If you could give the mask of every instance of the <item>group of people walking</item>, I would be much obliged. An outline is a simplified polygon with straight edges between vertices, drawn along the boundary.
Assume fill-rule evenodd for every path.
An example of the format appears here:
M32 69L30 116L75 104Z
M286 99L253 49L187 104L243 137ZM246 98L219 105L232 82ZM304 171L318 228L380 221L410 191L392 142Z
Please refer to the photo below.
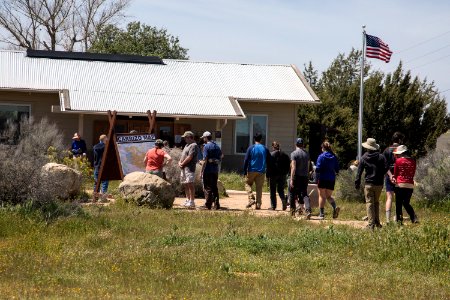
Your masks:
M358 169L355 182L355 188L360 189L362 173L365 172L364 194L365 196L368 221L367 227L371 229L382 227L379 214L379 200L383 187L384 183L386 187L386 223L390 222L391 209L393 197L395 193L396 213L396 221L402 224L403 220L402 208L404 207L410 217L411 223L418 223L418 218L410 202L414 186L414 177L416 169L416 163L407 147L403 144L403 135L397 131L392 138L392 144L382 153L380 153L380 147L373 138L369 138L361 145L367 150L361 158L358 164Z
M273 151L271 152L261 143L262 139L261 133L254 136L254 144L248 148L245 156L244 163L245 188L248 194L248 201L247 208L251 208L254 204L256 210L261 209L262 190L265 177L268 179L270 188L271 210L275 210L277 206L276 192L282 201L282 209L286 211L288 204L288 198L290 210L293 215L298 211L304 210L306 219L311 219L311 205L308 193L309 175L312 170L312 166L309 154L304 147L304 142L302 138L296 138L295 149L290 156L281 151L279 142L274 141L272 144ZM333 211L332 216L337 219L340 210L332 196L335 184L336 176L339 171L338 159L333 152L331 146L327 141L322 144L322 154L318 157L315 170L319 193L319 208L320 210L319 219L324 219L325 215L325 204L327 200L332 207ZM286 197L284 192L286 180L288 175L290 175L289 184L289 197ZM253 194L252 187L255 183L256 196ZM300 207L297 209L297 201Z
M302 138L296 138L295 150L289 155L282 151L280 145L277 141L272 142L272 152L262 143L263 135L257 132L254 136L254 143L247 149L243 165L245 186L248 196L247 208L261 209L262 201L262 191L265 180L267 178L270 191L270 210L277 210L277 193L281 200L282 210L289 208L292 214L304 212L305 218L310 220L312 211L308 190L310 174L314 170L319 196L319 219L325 219L325 205L327 201L332 206L332 217L336 219L341 211L332 195L335 187L336 176L339 172L339 164L330 143L326 141L321 144L322 152L319 156L315 166L311 161ZM407 147L403 143L404 137L399 131L393 135L391 145L382 153L375 139L369 138L361 146L367 150L357 163L355 188L360 189L362 175L364 171L364 191L368 223L367 227L371 229L381 227L379 198L385 185L386 191L386 222L390 223L392 203L395 195L396 210L395 217L396 221L402 224L403 220L402 206L404 207L412 223L418 223L418 218L410 202L413 191L416 163ZM180 181L184 187L186 198L184 205L189 208L195 208L195 173L198 160L202 159L201 177L205 196L205 209L220 209L218 182L219 167L223 157L222 149L213 141L210 131L205 131L201 137L204 145L202 151L195 141L193 132L187 130L183 135L185 143L178 165L180 169ZM148 150L144 159L146 172L165 178L164 165L172 161L168 147L162 140L156 139L154 148ZM96 184L107 137L101 134L98 144L94 145L94 189ZM76 132L73 137L72 150L74 157L86 156L86 144ZM101 194L107 194L108 181L102 181L100 187ZM288 186L288 194L285 193L286 182ZM251 189L255 185L256 196Z

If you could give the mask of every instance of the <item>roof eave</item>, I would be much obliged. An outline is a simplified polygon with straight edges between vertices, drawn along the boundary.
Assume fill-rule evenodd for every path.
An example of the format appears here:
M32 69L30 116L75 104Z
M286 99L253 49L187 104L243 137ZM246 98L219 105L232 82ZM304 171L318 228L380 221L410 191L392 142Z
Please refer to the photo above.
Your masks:
M310 94L314 100L315 101L320 101L320 100L309 84L306 79L303 75L301 71L299 70L295 64L291 64L291 66L296 74L300 79Z
M200 119L244 119L247 117L244 115L234 115L236 116L228 115L188 115L178 114L158 113L157 111L157 117L180 118L186 119L188 118L193 119L191 118ZM107 115L107 112L101 111L95 111L73 110L66 109L61 113L70 113L92 115ZM147 116L147 113L133 112L127 112L117 111L117 115L130 116L134 117L135 116Z
M268 99L250 98L235 98L236 100L246 102L250 102L269 103L282 103L287 104L285 103L294 104L321 104L320 100L313 100L315 101L308 100L288 99Z

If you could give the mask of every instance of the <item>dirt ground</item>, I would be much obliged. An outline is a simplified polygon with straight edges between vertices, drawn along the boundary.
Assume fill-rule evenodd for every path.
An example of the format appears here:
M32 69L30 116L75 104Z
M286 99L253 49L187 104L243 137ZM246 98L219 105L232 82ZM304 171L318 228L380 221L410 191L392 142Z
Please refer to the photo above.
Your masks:
M277 210L269 210L270 206L270 197L269 193L263 193L261 210L256 210L254 205L250 210L246 208L248 201L247 193L243 191L237 191L227 190L229 197L223 198L220 201L221 208L218 212L231 212L240 213L247 211L256 216L265 217L283 216L290 217L290 210L282 211L282 205L280 200L278 197ZM308 222L319 224L327 224L346 225L358 228L365 228L368 222L360 221L352 221L333 219L319 220L317 216L312 216ZM174 208L180 209L193 210L184 207L185 198L177 197L174 203ZM195 211L201 210L205 210L205 214L209 212L206 209L201 207L205 204L205 199L195 199L196 207ZM304 216L296 216L295 219L300 220L304 219Z
M262 198L262 205L260 210L256 210L254 205L251 209L245 208L248 202L248 198L245 191L226 190L229 197L222 198L220 201L221 209L217 211L212 209L211 212L232 213L242 213L246 211L256 216L263 217L272 217L283 216L290 217L289 207L286 211L281 210L282 206L279 196L277 199L277 208L275 211L269 210L270 206L270 197L269 193L263 193ZM350 226L356 228L366 228L367 222L363 221L356 221L332 219L319 220L317 216L314 214L308 222L320 225L328 225L333 224ZM181 197L176 197L174 203L174 209L184 209L188 211L205 211L205 213L210 213L207 209L203 207L205 203L205 199L195 199L196 206L195 210L184 207L185 198ZM318 207L318 200L317 189L315 185L310 185L308 189L310 196L312 207ZM115 202L111 195L108 195L108 198L103 200L99 199L96 203L90 202L82 204L84 205L101 205L106 206ZM294 216L295 220L304 220L304 215L299 216Z

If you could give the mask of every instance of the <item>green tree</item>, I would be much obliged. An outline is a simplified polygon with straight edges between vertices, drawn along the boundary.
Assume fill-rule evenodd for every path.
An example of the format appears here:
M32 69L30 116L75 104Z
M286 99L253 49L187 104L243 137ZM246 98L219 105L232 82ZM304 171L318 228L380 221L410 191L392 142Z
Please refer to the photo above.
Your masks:
M109 25L104 27L96 38L89 50L89 52L119 54L128 54L148 56L158 56L162 58L181 59L188 59L187 53L188 49L181 47L178 38L169 34L166 29L161 29L136 22L132 22L127 25L126 30L121 29L114 25Z
M419 156L423 156L430 150L435 148L437 138L448 129L450 117L447 113L446 101L440 97L433 83L429 83L425 80L421 81L418 77L412 78L409 71L404 72L401 63L393 73L385 74L379 71L370 71L370 64L365 66L363 125L363 140L369 137L374 137L383 147L389 144L392 134L396 131L402 131L406 136L406 144ZM343 165L354 159L357 153L357 129L359 106L360 80L360 62L361 52L354 49L347 55L341 53L333 61L328 69L318 78L311 62L305 68L305 78L310 81L316 93L321 101L320 105L301 105L298 112L299 119L298 130L300 135L307 136L316 132L310 132L311 124L320 124L324 131L324 138L329 140L332 144Z

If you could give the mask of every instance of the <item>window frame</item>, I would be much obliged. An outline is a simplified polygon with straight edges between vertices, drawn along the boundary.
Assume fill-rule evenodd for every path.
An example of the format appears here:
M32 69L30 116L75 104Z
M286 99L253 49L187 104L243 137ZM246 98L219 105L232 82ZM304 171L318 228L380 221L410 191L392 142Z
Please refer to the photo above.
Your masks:
M268 127L269 129L269 115L267 114L247 114L245 119L243 119L235 120L234 132L233 137L233 151L234 155L238 155L245 156L246 152L242 153L236 151L236 147L237 143L236 138L237 130L237 124L236 126L237 121L244 120L250 118L249 139L249 145L253 145L253 138L254 134L253 129L253 117L265 117L266 119L266 127L265 129L266 137L263 142L263 146L264 144L267 148L267 142L269 134Z
M0 102L0 107L3 106L13 106L28 107L29 117L33 116L32 115L32 105L28 103L22 103L6 102ZM20 123L20 120L19 121Z

